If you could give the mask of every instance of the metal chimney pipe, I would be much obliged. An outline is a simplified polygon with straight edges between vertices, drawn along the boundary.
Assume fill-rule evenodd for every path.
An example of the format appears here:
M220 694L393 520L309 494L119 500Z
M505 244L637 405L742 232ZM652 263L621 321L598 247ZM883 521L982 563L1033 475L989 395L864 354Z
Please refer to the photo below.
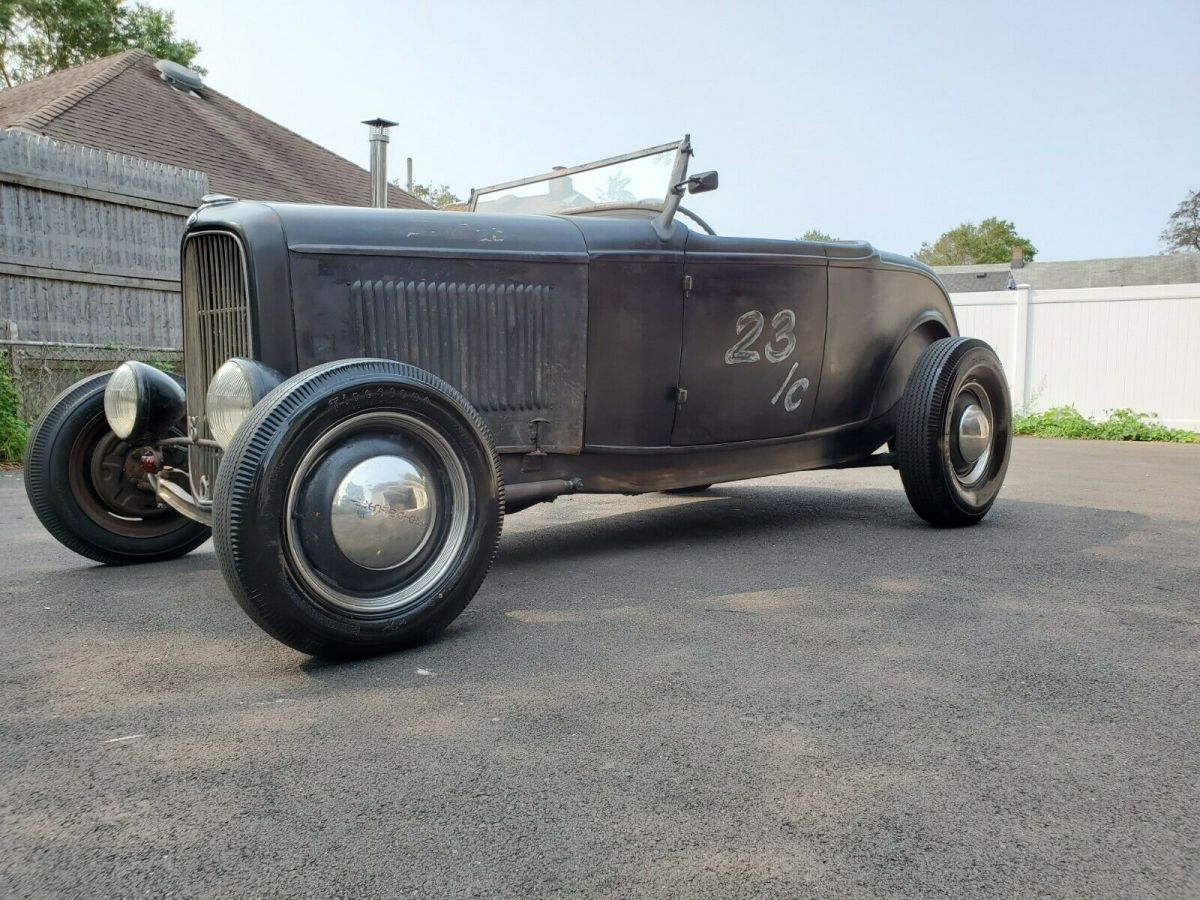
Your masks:
M406 184L408 192L412 193L414 184L413 179L413 161L412 157L407 157L406 161L407 171L407 179Z
M388 130L399 123L380 118L364 120L363 124L369 125L370 157L371 203L373 207L384 208L388 206L387 162L387 146L390 140Z

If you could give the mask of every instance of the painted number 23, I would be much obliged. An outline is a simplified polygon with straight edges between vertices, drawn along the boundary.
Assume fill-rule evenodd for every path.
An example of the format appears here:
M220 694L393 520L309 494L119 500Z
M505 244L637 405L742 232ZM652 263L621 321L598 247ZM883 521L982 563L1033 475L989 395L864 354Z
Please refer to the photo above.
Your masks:
M736 323L737 342L726 350L724 360L727 365L758 362L761 357L759 351L752 348L762 334L766 323L763 314L757 310L750 310L739 317ZM796 316L792 309L782 309L771 318L772 336L764 343L762 353L770 364L785 361L796 349L797 342L795 334ZM808 390L810 383L806 377L793 380L801 363L794 361L782 384L769 403L774 407L782 397L784 410L790 414L801 405L803 394Z
M757 362L760 358L759 351L751 348L762 334L765 324L765 318L759 310L750 310L739 317L736 323L736 331L740 339L725 352L725 362L730 365ZM765 344L763 352L769 363L781 362L788 358L796 348L795 326L797 320L793 310L783 309L776 313L771 320L773 335Z

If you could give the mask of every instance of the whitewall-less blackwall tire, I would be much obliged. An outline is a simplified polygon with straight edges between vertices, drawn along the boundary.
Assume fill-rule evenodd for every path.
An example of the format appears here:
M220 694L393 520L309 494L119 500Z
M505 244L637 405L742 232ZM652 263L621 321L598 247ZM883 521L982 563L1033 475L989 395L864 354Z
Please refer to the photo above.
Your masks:
M934 341L918 359L899 403L895 444L898 464L906 494L915 512L932 525L948 527L976 524L987 514L997 497L1007 470L1012 445L1011 400L1001 364L992 348L979 339L956 337Z
M112 372L106 372L81 380L58 396L31 430L24 459L26 491L33 510L47 530L66 547L83 556L103 564L120 565L167 560L182 556L208 540L210 528L183 516L158 502L139 461L140 447L126 443L113 434L104 415L104 391Z
M340 658L388 652L426 640L444 629L469 603L490 567L498 544L504 509L502 481L493 442L481 416L459 392L423 369L387 360L348 360L315 367L284 382L259 403L234 436L221 462L214 499L214 544L229 588L252 619L276 639L310 655Z

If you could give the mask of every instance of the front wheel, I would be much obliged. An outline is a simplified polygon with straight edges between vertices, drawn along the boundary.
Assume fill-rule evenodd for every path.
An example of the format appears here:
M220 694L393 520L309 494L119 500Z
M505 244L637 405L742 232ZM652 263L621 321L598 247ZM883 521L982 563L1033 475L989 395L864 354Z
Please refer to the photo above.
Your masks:
M140 464L141 447L121 440L111 431L104 414L104 393L111 371L81 380L55 399L30 432L24 463L26 492L36 516L53 536L72 551L103 564L116 565L167 560L184 555L208 539L210 528L183 516L161 503Z
M975 524L983 518L994 503L1006 474L1011 448L1011 399L1001 364L991 347L978 339L956 337L934 341L917 361L899 404L895 442L897 462L907 496L914 510L931 525L950 527Z
M458 391L421 369L387 360L350 360L319 366L293 377L264 398L234 435L221 463L214 498L214 543L224 576L237 600L256 623L275 638L303 652L325 657L354 657L398 649L426 640L446 627L468 604L485 576L496 553L503 515L503 492L497 456L483 419Z

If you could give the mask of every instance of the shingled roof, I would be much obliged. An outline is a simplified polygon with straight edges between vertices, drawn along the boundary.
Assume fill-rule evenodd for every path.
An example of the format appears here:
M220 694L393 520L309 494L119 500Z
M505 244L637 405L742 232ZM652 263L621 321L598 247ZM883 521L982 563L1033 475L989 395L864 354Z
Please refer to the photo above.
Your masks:
M933 266L934 270L938 275L948 292L954 293L959 292L991 291L1015 288L1016 282L1013 278L1013 273L1008 263L998 264L951 266Z
M950 293L1002 290L1020 283L1041 290L1200 283L1200 253L1175 253L1151 256L1066 261L1026 262L1023 268L1011 269L1008 263L965 266L934 266L935 270Z
M151 54L134 49L0 91L0 128L17 128L57 139L207 173L211 190L247 199L367 206L370 202L369 174L365 169L268 119L204 84L198 94L179 90L162 79ZM426 209L431 206L395 186L389 187L389 206Z

